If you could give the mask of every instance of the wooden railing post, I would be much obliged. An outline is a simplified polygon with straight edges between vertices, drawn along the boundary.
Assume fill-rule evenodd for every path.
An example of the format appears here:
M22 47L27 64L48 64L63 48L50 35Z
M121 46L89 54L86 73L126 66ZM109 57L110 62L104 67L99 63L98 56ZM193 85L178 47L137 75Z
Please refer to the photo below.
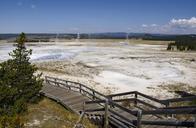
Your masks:
M45 78L46 83L49 83L48 78L46 75Z
M194 116L194 128L196 128L196 114L192 115Z
M47 83L47 76L45 76L45 80Z
M135 94L135 98L134 105L137 106L137 101L138 95L136 91Z
M166 108L169 107L169 102L167 102L165 106ZM169 115L167 114L164 116L169 117ZM173 117L172 113L170 116Z
M168 101L165 106L165 107L169 107L170 105Z
M84 101L83 103L83 111L85 114L85 107L86 103Z
M74 127L75 128L77 128L80 123L82 123L83 119L85 115L85 102L83 102L83 110L80 114L80 117Z
M92 90L93 94L93 101L95 98L95 92L93 91Z
M79 91L81 94L81 84L79 84Z
M138 110L137 115L137 128L142 128L141 125L142 115L142 111L140 110Z
M54 77L55 85L57 85L57 79L55 78Z
M112 101L112 97L108 96L110 97L107 97L109 101ZM112 104L110 104L110 108L114 108L115 106Z
M109 102L107 98L105 101L105 111L104 124L104 128L108 128L109 124L108 117L108 106Z

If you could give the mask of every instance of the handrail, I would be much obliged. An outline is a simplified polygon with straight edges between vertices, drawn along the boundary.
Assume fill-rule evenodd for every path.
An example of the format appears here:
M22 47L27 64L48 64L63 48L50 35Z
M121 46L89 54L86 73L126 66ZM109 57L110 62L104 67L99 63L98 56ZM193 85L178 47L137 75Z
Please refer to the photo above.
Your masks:
M162 108L150 111L142 111L142 114L145 115L155 115L160 114L158 115L165 114L192 114L190 115L196 114L196 107L194 106L184 106L180 107L176 107ZM161 120L151 121L141 120L141 124L146 125L154 125L171 126L179 126L188 127L192 127L194 126L194 122L192 121L175 121ZM108 111L115 115L112 116L116 116L124 120L134 124L137 124L138 120L130 120L130 119L123 116L113 110L109 108ZM119 105L113 101L109 101L110 105L111 103L116 107L118 107L126 112L135 116L137 116L138 112L139 111L132 111ZM97 102L91 101L93 102L89 101L88 100L87 104L92 104ZM100 110L105 111L102 109L97 109Z
M167 102L160 100L145 94L141 93L137 91L136 90L136 94L144 97L151 100L164 105L167 105Z
M181 106L173 107L161 108L158 109L178 109L187 108L185 109L192 108L196 108L196 106L194 105L190 106Z
M127 99L123 99L111 100L117 103L119 102L130 101L137 102L152 108L155 109L159 108L154 105L148 103L136 98L125 98ZM98 103L103 103L106 101L104 100L95 100L93 101L87 101L87 104Z
M145 111L144 109L143 114L147 115L145 114L153 114L151 115L156 114L196 114L196 106L183 106L181 107L175 107L163 108L159 108L155 110L151 110ZM124 110L124 111L136 116L137 115L137 111L131 111L131 110L124 107L118 104L113 101L109 101L109 105L111 105L119 108L123 110ZM93 101L88 101L84 103L89 104L97 103L97 102ZM102 103L102 101L99 101L98 103Z
M192 106L172 107L167 107L159 108L155 106L138 99L138 95L148 99L167 106L169 103L185 101L190 101L195 100L196 96L185 97L181 98L177 98L162 100L157 99L139 92L135 91L116 94L114 94L106 96L82 84L75 82L60 79L46 76L46 82L55 84L57 86L61 87L65 87L69 89L74 91L78 91L81 93L85 93L91 96L92 96L93 101L87 101L83 104L93 104L95 103L102 104L103 107L104 108L91 109L85 109L84 112L89 112L106 111L106 113L105 114L109 112L113 114L110 116L114 116L121 119L121 123L124 121L126 121L133 124L133 126L135 126L139 128L141 124L150 125L156 125L175 126L191 126L191 128L194 124L194 122L182 121L149 121L141 120L141 116L144 115L155 115L160 114L158 115L165 114L189 114L193 115L196 114L196 106ZM154 108L154 110L145 110L140 113L140 111L134 111L122 106L116 102L122 102L124 101L132 101L141 103L148 106L152 108ZM137 120L131 120L127 117L122 116L111 108L106 107L108 105L122 110L127 113L131 114L137 118ZM113 97L120 96L129 95L134 93L135 97L136 98L118 99L114 99L112 100ZM113 119L107 116L108 120L112 120ZM105 108L103 105L105 103Z
M98 100L96 101L87 101L84 103L85 105L92 104L101 103L105 103L105 107L106 106L110 105L114 107L115 105L115 107L120 109L124 111L125 112L129 113L129 114L134 116L139 119L137 120L140 121L138 120L142 118L138 117L140 118L137 117L142 115L137 114L140 112L136 111L133 111L129 109L127 109L127 108L120 105L111 100L107 100L107 103L106 100ZM105 113L111 112L110 113L114 115L112 116L117 116L117 117L122 119L121 122L123 122L122 120L128 121L130 123L134 123L128 118L124 117L114 111L110 108L106 108L108 109L104 108L105 109L101 108L99 109L85 109L85 112L90 112L101 111L105 111ZM130 125L136 127L138 126L136 125L140 125L141 122L138 123L134 125L135 124ZM113 119L109 118L107 119L111 120Z
M78 89L78 87L70 85L65 85L64 83L58 82L58 83L54 81L50 80L46 80L48 81L56 84L57 83L59 87L59 84L67 86L71 88L75 88Z
M176 108L172 108L166 109L168 108L160 109L153 110L143 111L144 116L145 115L150 115L161 114L159 115L164 114L189 114L193 115L196 114L196 107L183 108L182 106L182 108L178 107Z
M85 112L93 112L104 111L106 109L104 108L99 108L97 109L85 109Z
M152 97L148 95L141 93L137 91L133 91L129 92L119 93L115 94L107 95L107 97L112 98L119 96L123 96L127 95L134 94L138 96L139 95L143 97L153 101L159 103L163 105L167 105L167 102L165 101L160 100Z
M158 108L155 110L151 110L145 111L144 109L143 114L147 115L148 114L156 115L154 114L196 114L196 106L183 106L179 107L174 107L162 108ZM116 101L109 101L109 105L111 105L122 109L127 112L136 116L137 111L132 111L116 103L114 102ZM99 100L97 101L90 101L84 102L87 104L102 103L104 103L104 100Z
M177 126L182 127L194 127L194 122L190 121L172 121L168 120L166 121L162 120L156 121L151 121L143 120L142 119L141 124L146 125L151 125L166 126L174 126L179 127Z
M130 91L132 92L117 93L118 94L107 95L107 97L111 98L111 99L118 96L122 96L134 94L138 96L138 95L148 99L152 101L154 101L161 104L166 106L167 107L168 107L170 103L178 102L187 101L192 101L196 99L196 95L187 97L177 98L168 99L162 100L157 99L150 96L137 91Z
M189 96L189 97L175 98L170 99L162 100L163 101L171 103L176 102L189 101L191 101L196 100L196 96Z
M127 109L127 108L120 105L114 102L115 101L108 100L109 105L112 105L110 106L116 107L126 112L135 116L137 116L137 111L133 111L129 109ZM86 101L85 104L91 104L100 103L104 103L104 100L99 100L101 101Z
M80 83L67 80L63 80L58 78L54 78L52 77L46 76L46 80L47 78L51 79L54 79L65 82L70 83L76 84L77 85L81 85L81 86L86 88L100 95L101 96L105 97L105 98L107 97L103 94L102 94L95 90ZM69 86L71 85L67 85L65 86Z
M134 94L138 91L132 91L130 92L126 92L114 94L108 95L107 96L112 98L118 96L122 96L132 94Z
M97 97L99 96L102 97L105 99L108 98L103 94L102 94L95 90L84 85L80 83L71 81L65 80L60 79L47 76L45 78L46 82L51 82L55 84L59 84L58 85L60 84L69 88L70 89L72 88L79 89L81 93L81 91L82 91L87 93L92 96L93 96L93 98L101 99ZM74 84L76 86L70 85L68 85L68 83ZM99 95L97 96L95 95Z

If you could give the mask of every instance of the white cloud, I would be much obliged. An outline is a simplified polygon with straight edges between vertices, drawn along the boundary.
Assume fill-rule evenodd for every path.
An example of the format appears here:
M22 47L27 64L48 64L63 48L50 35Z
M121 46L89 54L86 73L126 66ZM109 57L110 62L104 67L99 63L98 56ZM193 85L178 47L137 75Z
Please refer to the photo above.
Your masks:
M155 24L152 24L149 26L153 27L157 27L159 25Z
M148 27L148 25L144 24L142 24L142 27Z
M174 18L169 21L167 21L169 22L162 25L158 25L154 23L152 24L143 24L141 27L142 32L157 33L174 34L196 34L196 17L193 17L189 19L174 19Z
M196 28L196 17L193 17L189 19L173 19L168 23L172 26L182 28Z

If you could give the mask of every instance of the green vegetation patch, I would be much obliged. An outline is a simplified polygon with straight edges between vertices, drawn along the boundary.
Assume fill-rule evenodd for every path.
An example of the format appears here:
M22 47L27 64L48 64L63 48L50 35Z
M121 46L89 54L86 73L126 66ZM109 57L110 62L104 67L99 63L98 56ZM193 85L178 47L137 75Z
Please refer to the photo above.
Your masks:
M168 50L172 50L187 51L194 50L195 52L196 48L196 37L194 36L177 36L174 43L169 43L167 49Z

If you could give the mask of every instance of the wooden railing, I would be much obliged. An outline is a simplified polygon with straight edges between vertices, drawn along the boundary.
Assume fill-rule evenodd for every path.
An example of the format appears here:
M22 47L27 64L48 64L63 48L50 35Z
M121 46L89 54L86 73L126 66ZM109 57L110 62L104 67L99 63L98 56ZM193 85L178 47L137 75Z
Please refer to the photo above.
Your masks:
M111 116L115 116L120 117L120 115L116 113L111 109L109 107L109 103L111 106L111 101L109 101L108 97L103 94L100 93L80 83L60 79L47 76L45 78L45 82L50 84L56 86L63 88L65 88L74 91L80 92L80 93L85 95L92 99L92 101L90 102L85 102L84 104L84 113L88 112L92 112L105 111L104 118L104 126L107 127L109 123L110 122L114 122L113 118L110 118L108 114L109 112L114 114ZM132 111L114 102L112 102L113 104L113 106L118 107L118 108L123 110L126 111L132 115L137 117L138 116L137 112L132 113ZM103 108L99 109L101 108L89 109L85 109L86 108L88 104L92 104L93 102L97 104L100 104ZM121 117L122 119L124 118L124 122L127 122L130 126L134 127L138 127L134 125L133 125L131 121L128 118ZM118 123L121 121L116 121L115 119L116 122L114 123ZM105 102L100 102L100 101L104 101ZM123 123L120 124L123 125ZM140 125L140 123L137 124ZM139 117L138 118L139 120Z
M118 124L118 125L123 127L123 125L126 125L131 127L135 127L139 128L141 126L138 126L142 124L140 123L141 119L141 114L140 112L142 111L133 111L122 106L116 103L115 102L108 99L104 100L92 101L87 101L86 100L85 105L94 104L102 103L106 104L102 107L104 108L96 109L86 109L83 111L88 112L95 112L104 111L104 117L105 121L103 122L105 122L104 126L106 127L108 124L108 122L112 122ZM115 108L114 107L119 109L117 110L121 110L128 113L130 115L129 117L125 117L120 114L116 112L111 108ZM138 121L132 122L134 121L129 119L130 116L134 116L137 120ZM118 120L111 120L115 118Z
M71 81L65 80L60 79L47 76L45 78L46 83L47 83L60 87L68 89L73 91L77 91L83 94L84 94L90 98L94 100L97 99L102 100L100 99L104 99L108 98L104 95L95 90L88 87L80 83Z
M137 91L133 91L131 92L127 92L115 94L110 95L106 96L112 100L116 100L115 99L118 101L134 101L135 105L139 102L140 103L144 105L148 106L152 108L167 107L169 107L171 103L182 102L188 101L188 102L196 100L196 95L187 97L179 98L175 98L163 100L158 99L148 95L141 93ZM125 97L130 97L130 96L134 98L124 98ZM147 102L148 100L150 102ZM121 98L122 97L123 95L123 98ZM146 99L147 101L145 101ZM142 98L139 98L140 97ZM156 105L158 106L155 106Z
M116 112L111 108L108 109L109 112L111 113L110 116L116 116L119 118L121 118L121 121L127 124L127 125L132 124L136 125L134 126L136 127L140 127L141 124L146 125L156 125L173 126L189 127L193 127L195 126L195 122L187 121L167 121L163 120L157 121L150 121L140 120L142 119L142 115L166 115L173 114L180 115L184 114L189 115L187 114L192 115L194 116L196 113L196 106L191 106L173 107L163 108L159 108L155 110L141 111L133 111L122 106L118 104L113 101L109 100L108 102L108 106L111 106L122 110L130 114L130 115L134 115L136 118L136 120L131 120L128 118L127 118ZM103 99L102 101L98 100L100 101L89 101L84 104L88 104L99 103L104 103ZM102 111L106 111L106 109L103 108L103 109L96 110L98 109L84 110L88 112Z
M122 102L127 101L132 103L133 102L136 107L138 103L139 103L146 107L151 108L146 110L142 108L139 108L143 110L142 113L142 115L154 115L159 117L163 117L161 115L168 117L169 116L173 117L174 115L183 114L187 114L192 115L192 116L195 120L195 124L194 122L178 121L155 121L144 121L140 122L143 124L150 125L154 124L155 125L157 124L162 125L174 126L192 127L196 127L196 106L185 106L175 107L171 107L170 108L171 104L181 102L195 102L196 98L196 95L192 94L190 96L179 98L175 98L163 100L157 99L142 93L135 91L130 92L121 93L109 95L108 94L108 98L114 101L119 103ZM129 98L124 98L127 97Z
M60 79L46 76L48 77L45 77L46 83L47 83L74 91L76 91L89 97L89 98L93 100L91 101L84 102L84 109L82 113L97 112L103 111L104 115L104 127L107 127L109 123L110 122L117 124L122 127L126 126L140 128L142 124L143 125L156 125L173 126L192 127L196 128L196 120L195 122L191 121L169 121L165 120L157 121L151 120L153 121L142 120L142 116L145 115L161 115L182 114L187 114L195 116L196 114L196 106L189 106L173 107L169 107L169 104L176 102L193 101L196 99L196 96L192 96L188 97L171 99L161 100L152 97L136 91L109 95L107 96L96 91L82 84L75 82ZM151 108L150 110L134 111L121 105L120 103L126 101L133 101L136 106L139 103L145 106L147 106ZM100 104L103 108L86 109L86 106L90 104ZM114 108L118 108L117 109L127 113L131 116L127 117L123 116L114 110ZM126 96L131 96L131 99L130 97L126 98L123 98ZM142 99L147 99L147 100L151 102L148 102ZM129 118L132 116L134 118Z

